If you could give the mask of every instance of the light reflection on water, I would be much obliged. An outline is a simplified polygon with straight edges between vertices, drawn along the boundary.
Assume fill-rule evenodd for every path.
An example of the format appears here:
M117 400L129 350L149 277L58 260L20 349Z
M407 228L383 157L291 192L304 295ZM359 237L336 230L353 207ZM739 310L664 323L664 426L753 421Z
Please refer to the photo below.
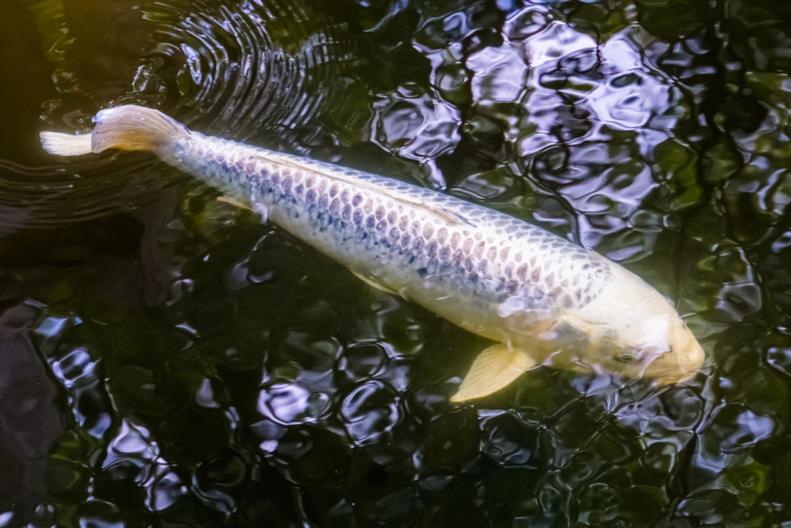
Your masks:
M0 338L4 350L0 379L0 473L0 525L74 525L295 525L622 526L769 525L787 520L789 505L788 397L791 370L788 139L791 104L789 10L766 0L747 5L725 0L715 9L702 2L343 2L341 7L315 2L208 1L87 4L65 0L16 0L0 8L0 18L20 21L4 36L19 52L1 64L19 82L3 95L11 108L0 146ZM447 403L472 357L486 344L408 303L373 290L289 236L215 199L213 193L145 156L114 156L59 163L42 155L33 143L40 127L81 128L98 108L123 101L158 105L199 129L430 185L524 218L624 263L673 299L709 353L705 371L687 385L660 390L611 378L542 369L524 377L512 388L471 407Z

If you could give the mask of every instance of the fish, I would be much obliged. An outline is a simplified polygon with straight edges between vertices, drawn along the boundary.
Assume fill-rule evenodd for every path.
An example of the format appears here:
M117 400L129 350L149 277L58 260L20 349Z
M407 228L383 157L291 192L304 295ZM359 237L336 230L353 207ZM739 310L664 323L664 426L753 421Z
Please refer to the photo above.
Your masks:
M219 189L231 203L240 203L341 264L370 286L412 302L472 333L493 342L478 354L450 401L462 402L485 397L507 387L525 373L545 365L577 371L609 372L630 379L646 379L661 385L682 383L695 376L704 363L705 351L671 303L645 281L615 262L523 220L449 194L383 176L203 134L190 129L159 110L135 105L124 105L100 110L93 119L94 128L88 133L40 132L41 145L48 153L60 156L78 156L110 150L151 152L166 163Z

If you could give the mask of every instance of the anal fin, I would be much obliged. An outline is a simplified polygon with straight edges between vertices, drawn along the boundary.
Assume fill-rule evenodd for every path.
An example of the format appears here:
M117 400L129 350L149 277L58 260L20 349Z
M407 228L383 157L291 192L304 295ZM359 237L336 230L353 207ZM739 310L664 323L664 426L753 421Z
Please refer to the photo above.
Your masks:
M483 350L476 358L458 390L458 392L450 398L450 402L461 402L487 396L507 386L528 370L537 366L537 362L527 353L504 344L495 344Z

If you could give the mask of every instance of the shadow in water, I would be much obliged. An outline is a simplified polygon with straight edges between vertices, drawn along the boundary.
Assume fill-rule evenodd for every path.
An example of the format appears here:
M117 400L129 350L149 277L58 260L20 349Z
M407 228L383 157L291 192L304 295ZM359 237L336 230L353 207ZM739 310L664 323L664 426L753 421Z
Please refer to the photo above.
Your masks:
M63 431L62 411L56 402L58 393L45 365L33 344L28 330L34 318L34 311L22 305L6 308L0 316L0 476L0 506L2 525L22 524L45 497L45 475L50 450L60 438Z

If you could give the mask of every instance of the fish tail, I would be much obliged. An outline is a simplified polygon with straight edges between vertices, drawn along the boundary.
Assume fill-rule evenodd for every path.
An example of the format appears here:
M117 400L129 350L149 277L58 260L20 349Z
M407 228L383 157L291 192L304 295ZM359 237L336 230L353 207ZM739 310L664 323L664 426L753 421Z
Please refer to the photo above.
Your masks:
M130 151L146 151L162 154L176 142L189 136L190 132L186 127L158 110L134 105L125 105L99 111L94 118L95 127L91 133L76 135L45 131L40 134L41 146L51 154L63 156L77 156L92 153L99 153L108 149L116 149Z
M79 156L91 153L91 134L70 134L57 132L45 131L40 133L40 138L41 144L45 151L51 154L61 156Z

